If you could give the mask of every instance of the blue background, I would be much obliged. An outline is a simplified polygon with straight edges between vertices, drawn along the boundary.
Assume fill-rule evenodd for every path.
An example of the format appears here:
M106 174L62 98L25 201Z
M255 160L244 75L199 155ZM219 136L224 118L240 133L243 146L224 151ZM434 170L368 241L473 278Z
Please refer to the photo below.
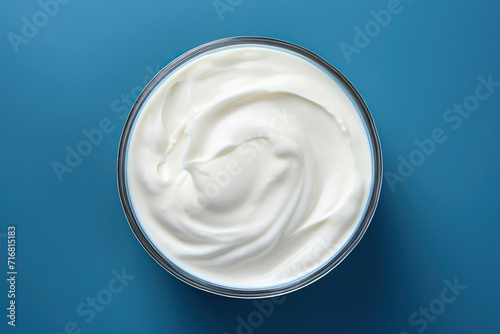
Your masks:
M299 1L233 0L232 11L225 11L221 21L212 1L74 1L59 5L59 11L15 52L7 33L22 34L23 16L33 23L33 15L42 10L37 1L3 1L0 5L0 157L1 186L0 235L0 277L7 277L7 226L16 225L17 241L16 328L7 325L7 280L0 281L0 332L35 333L60 333L73 320L82 333L237 333L237 317L248 318L256 309L251 300L236 300L208 294L180 282L156 264L136 240L123 214L116 186L116 154L124 120L112 108L113 101L142 83L150 68L160 68L190 49L211 40L238 35L258 35L283 39L311 49L342 71L361 93L373 115L382 142L385 172L398 173L399 155L407 159L417 147L414 141L430 138L433 129L442 128L447 137L403 183L397 183L393 192L385 180L379 206L368 232L352 254L332 272L314 284L290 295L253 332L262 333L415 333L424 327L409 324L408 317L440 297L446 279L468 287L440 314L426 325L425 333L499 333L500 268L498 259L500 252L498 216L500 175L499 125L500 119L500 86L456 129L442 119L446 110L475 92L479 75L500 82L500 2L401 0L401 11L348 61L339 45L343 42L354 45L355 27L364 28L373 18L369 13L387 8L389 1ZM71 172L63 174L61 183L51 167L54 161L64 163L67 145L73 148L84 138L82 131L94 129L107 117L114 127ZM107 289L114 269L135 277L91 320L77 313L77 305Z

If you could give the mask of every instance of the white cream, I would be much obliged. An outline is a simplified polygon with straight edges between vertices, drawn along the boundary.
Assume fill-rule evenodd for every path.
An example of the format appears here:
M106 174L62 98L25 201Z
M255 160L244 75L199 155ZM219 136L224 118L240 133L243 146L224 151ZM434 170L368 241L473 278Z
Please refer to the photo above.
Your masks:
M164 79L144 104L132 131L128 149L126 175L130 199L140 226L157 249L183 270L209 282L234 288L267 288L289 283L313 271L335 256L353 234L365 211L371 187L373 166L370 145L364 125L355 106L340 85L313 63L297 55L269 47L249 45L222 49L198 57L183 65Z

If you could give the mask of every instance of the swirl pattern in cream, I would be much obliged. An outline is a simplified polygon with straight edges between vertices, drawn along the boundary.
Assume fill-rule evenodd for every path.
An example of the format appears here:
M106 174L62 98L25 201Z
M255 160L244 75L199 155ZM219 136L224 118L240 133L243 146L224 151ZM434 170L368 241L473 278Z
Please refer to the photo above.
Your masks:
M158 250L183 270L212 283L235 288L261 288L274 287L289 283L322 266L342 248L360 222L369 198L373 167L370 145L363 122L355 106L339 84L321 69L303 57L276 48L254 45L245 45L221 49L198 57L178 68L161 82L142 107L131 134L127 155L127 183L135 214L144 232Z

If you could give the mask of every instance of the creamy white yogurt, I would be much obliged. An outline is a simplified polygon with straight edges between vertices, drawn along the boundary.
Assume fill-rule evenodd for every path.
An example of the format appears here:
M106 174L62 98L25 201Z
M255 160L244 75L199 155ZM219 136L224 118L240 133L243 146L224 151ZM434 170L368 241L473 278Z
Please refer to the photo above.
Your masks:
M373 159L367 131L356 107L342 87L329 75L316 65L302 56L272 47L243 45L224 48L204 54L182 65L164 79L147 99L138 115L131 133L126 159L126 178L130 200L140 226L157 250L183 270L203 280L230 288L259 289L279 286L290 283L321 267L338 253L353 234L364 214L372 187Z

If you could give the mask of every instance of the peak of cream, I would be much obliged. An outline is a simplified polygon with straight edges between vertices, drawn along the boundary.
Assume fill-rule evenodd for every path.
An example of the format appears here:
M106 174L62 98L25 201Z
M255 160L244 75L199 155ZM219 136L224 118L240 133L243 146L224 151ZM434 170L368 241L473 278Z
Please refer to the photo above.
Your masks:
M324 265L339 252L352 235L363 217L369 198L372 184L373 162L370 143L364 123L350 97L336 81L319 67L302 56L273 47L254 45L243 45L223 48L203 54L180 66L162 80L147 99L139 112L130 136L126 160L126 178L130 200L141 229L158 251L183 270L201 279L217 285L239 289L262 289L283 286L303 277Z

